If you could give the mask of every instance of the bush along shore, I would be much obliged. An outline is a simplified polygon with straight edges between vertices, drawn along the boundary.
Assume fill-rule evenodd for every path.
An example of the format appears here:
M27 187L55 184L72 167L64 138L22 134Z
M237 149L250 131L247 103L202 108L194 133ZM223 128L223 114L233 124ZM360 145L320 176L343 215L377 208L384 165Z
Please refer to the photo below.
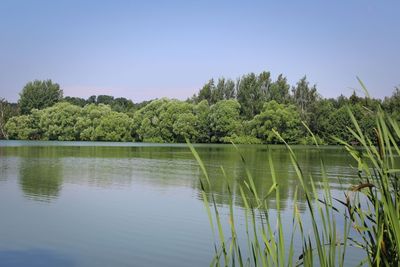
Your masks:
M198 93L185 101L164 98L136 103L123 97L117 98L106 95L92 96L87 99L75 97L64 97L59 85L50 80L29 82L21 91L18 103L9 103L4 99L0 99L0 138L7 139L33 140L104 141L129 141L170 143L183 142L187 139L194 143L203 143L270 144L283 142L273 132L278 132L288 144L312 144L314 140L307 130L307 126L312 131L318 144L338 144L338 140L331 136L335 136L347 142L358 142L346 127L351 124L348 108L353 113L365 135L373 140L374 132L375 113L381 108L396 120L400 120L400 89L396 87L392 96L382 100L359 96L354 92L350 97L340 96L336 98L325 99L319 94L315 85L311 86L305 76L295 86L290 86L283 74L272 80L269 72L257 74L251 73L243 76L235 81L221 78L216 81L212 79L201 88Z

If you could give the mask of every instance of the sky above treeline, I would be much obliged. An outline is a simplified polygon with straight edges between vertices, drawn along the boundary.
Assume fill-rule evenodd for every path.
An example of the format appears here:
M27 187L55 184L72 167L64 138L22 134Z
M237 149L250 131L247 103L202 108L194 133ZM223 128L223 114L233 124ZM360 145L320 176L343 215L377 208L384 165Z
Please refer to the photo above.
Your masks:
M355 76L362 78L373 97L389 96L400 83L400 26L399 18L400 1L339 0L335 1L192 1L149 1L1 0L0 8L0 96L12 101L18 101L18 94L27 82L36 79L50 79L60 84L66 96L88 97L92 95L106 94L130 98L135 102L162 97L185 99L193 95L211 78L225 77L235 79L249 72L270 71L273 79L283 72L293 86L304 74L312 84L317 84L318 91L325 97L335 97L341 94L350 95L354 89L360 88Z

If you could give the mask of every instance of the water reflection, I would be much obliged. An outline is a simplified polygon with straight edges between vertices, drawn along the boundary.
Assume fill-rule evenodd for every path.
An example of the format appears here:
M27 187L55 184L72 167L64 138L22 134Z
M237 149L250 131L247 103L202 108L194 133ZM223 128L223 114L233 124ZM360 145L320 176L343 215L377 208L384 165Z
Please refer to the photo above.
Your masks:
M59 196L63 182L63 175L61 163L59 159L50 158L42 158L21 158L19 170L19 184L26 197L34 200L43 201L50 201Z
M159 188L168 188L181 187L192 188L199 199L201 199L200 182L201 172L199 166L186 146L139 146L135 147L75 146L71 142L71 146L38 146L2 147L1 159L16 157L20 159L19 174L19 184L25 195L32 199L49 201L59 196L64 183L106 188L129 187L135 184L144 184ZM285 147L281 146L239 146L240 152L246 160L246 165L254 180L255 185L261 196L265 195L272 185L272 181L268 161L268 153L271 153L281 194L281 206L284 210L292 199L298 185L298 181L289 156ZM244 206L240 196L239 186L244 184L247 176L246 171L239 153L231 145L202 145L195 147L203 160L211 178L212 190L218 204L228 204L227 182L221 171L221 165L231 179L234 196L234 203L238 206ZM338 181L346 185L355 181L354 172L350 167L352 160L343 150L336 148L324 148L319 153L316 149L309 147L295 147L294 149L306 177L310 175L318 182L321 178L320 160L324 160L327 173L333 188L342 189L342 185ZM300 207L305 201L299 193L298 200ZM276 207L272 196L269 204L272 209ZM6 165L10 163L3 160L1 164Z
M244 183L247 179L246 167L251 175L260 197L265 197L273 184L270 167L268 161L268 154L271 153L278 185L280 190L281 208L286 209L288 205L292 204L295 191L300 190L297 199L298 209L305 210L305 198L299 188L299 182L288 152L283 146L242 146L239 150L245 160L244 164L239 154L232 148L227 147L218 149L202 148L197 149L206 166L210 178L211 186L210 194L214 194L215 200L218 204L229 204L228 181L224 177L220 167L222 166L226 172L228 177L231 178L230 183L233 193L234 204L238 206L243 206L244 204L240 194L240 186L246 188ZM295 153L298 159L306 181L312 176L315 182L321 182L322 178L321 159L325 166L327 175L333 190L343 190L356 181L356 174L350 165L353 161L342 149L329 147L325 148L320 151L311 147L294 147ZM269 208L276 209L275 196L271 195L267 200ZM196 186L199 192L197 196L201 200L201 184L198 178ZM201 177L201 172L199 168L197 175Z
M101 146L83 146L79 143L56 143L30 142L28 148L23 141L20 146L3 146L0 141L0 176L0 207L2 218L0 222L0 266L10 258L26 260L18 263L22 266L32 266L38 257L45 259L54 259L52 252L34 253L30 249L52 248L58 255L68 255L79 266L128 266L133 264L155 266L205 266L213 256L212 235L200 195L200 184L201 170L187 146L134 146ZM283 146L239 146L254 179L255 185L262 194L268 191L272 183L268 161L268 154L271 150L283 202L281 206L289 215L294 192L298 183L287 152ZM227 203L227 185L220 169L221 164L231 179L236 207L235 214L239 217L244 215L240 208L243 204L239 196L239 187L247 175L237 151L231 145L201 145L196 147L209 173L218 206ZM340 188L340 184L334 179L339 176L345 184L351 183L355 172L349 166L352 162L345 152L336 148L324 148L321 154L308 147L295 147L296 152L306 175L312 174L316 180L321 176L319 163L321 156L325 162L327 172L333 187ZM222 207L223 224L228 223L228 210ZM276 214L274 201L270 199L271 216ZM291 221L283 222L283 230L291 229ZM53 266L68 266L62 261L53 261ZM305 205L299 193L299 205ZM311 225L305 220L304 225Z

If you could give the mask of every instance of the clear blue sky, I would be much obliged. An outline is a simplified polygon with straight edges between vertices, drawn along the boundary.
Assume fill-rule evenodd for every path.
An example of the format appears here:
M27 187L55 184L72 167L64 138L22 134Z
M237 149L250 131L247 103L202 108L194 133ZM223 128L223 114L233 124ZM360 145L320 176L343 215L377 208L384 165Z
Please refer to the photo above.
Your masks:
M400 85L400 1L369 1L365 0L319 1L118 1L83 1L1 0L0 8L0 96L15 102L24 84L33 79L51 79L61 85L65 95L85 97L95 94L108 94L131 98L134 102L163 96L184 99L192 95L209 79L222 76L235 79L245 73L270 70L274 78L282 72L293 85L305 74L311 83L316 83L320 93L326 97L351 94L352 90L359 87L355 77L361 76L373 96L382 97L391 94L395 86Z

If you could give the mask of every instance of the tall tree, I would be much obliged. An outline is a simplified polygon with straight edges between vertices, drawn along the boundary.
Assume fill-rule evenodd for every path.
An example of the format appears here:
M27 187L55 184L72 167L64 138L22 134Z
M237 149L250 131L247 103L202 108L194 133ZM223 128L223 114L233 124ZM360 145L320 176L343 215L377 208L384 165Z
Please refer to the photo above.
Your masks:
M63 96L63 92L58 84L54 83L50 80L41 81L36 79L35 81L27 83L20 94L19 104L20 108L22 114L29 114L32 109L43 109L51 106L61 100Z
M299 109L302 120L307 121L308 121L308 117L311 105L313 103L319 98L319 96L317 92L316 86L310 86L308 81L307 80L306 76L304 76L297 84L292 90L294 103L296 104Z
M93 95L89 97L86 101L88 104L95 104L97 100L97 97L94 95Z
M287 82L287 78L280 74L275 82L272 83L269 87L267 91L267 101L271 101L273 100L279 103L287 103L289 100L290 96L289 92L290 86Z
M132 101L132 100L121 97L114 99L111 106L113 110L117 111L118 112L125 112L125 113L133 109L134 109L134 105Z
M252 118L261 111L264 103L266 99L266 93L270 84L270 72L262 72L258 77L253 73L248 74L243 76L238 83L237 99L240 104L241 108L241 114L244 118L248 120Z
M112 104L114 100L114 97L109 95L98 95L97 98L97 104L113 105Z
M224 99L228 100L229 99L234 99L236 95L235 94L235 82L230 79L229 79L225 82L224 89Z
M84 107L87 103L87 101L85 99L77 97L73 97L67 96L63 98L63 101L77 106Z
M225 79L223 78L219 78L218 81L217 85L211 93L211 104L214 104L224 99L225 83Z
M212 99L212 93L215 89L214 80L212 79L205 84L199 92L197 97L196 98L196 103L198 103L202 101L203 100L207 100L209 104L211 103Z

